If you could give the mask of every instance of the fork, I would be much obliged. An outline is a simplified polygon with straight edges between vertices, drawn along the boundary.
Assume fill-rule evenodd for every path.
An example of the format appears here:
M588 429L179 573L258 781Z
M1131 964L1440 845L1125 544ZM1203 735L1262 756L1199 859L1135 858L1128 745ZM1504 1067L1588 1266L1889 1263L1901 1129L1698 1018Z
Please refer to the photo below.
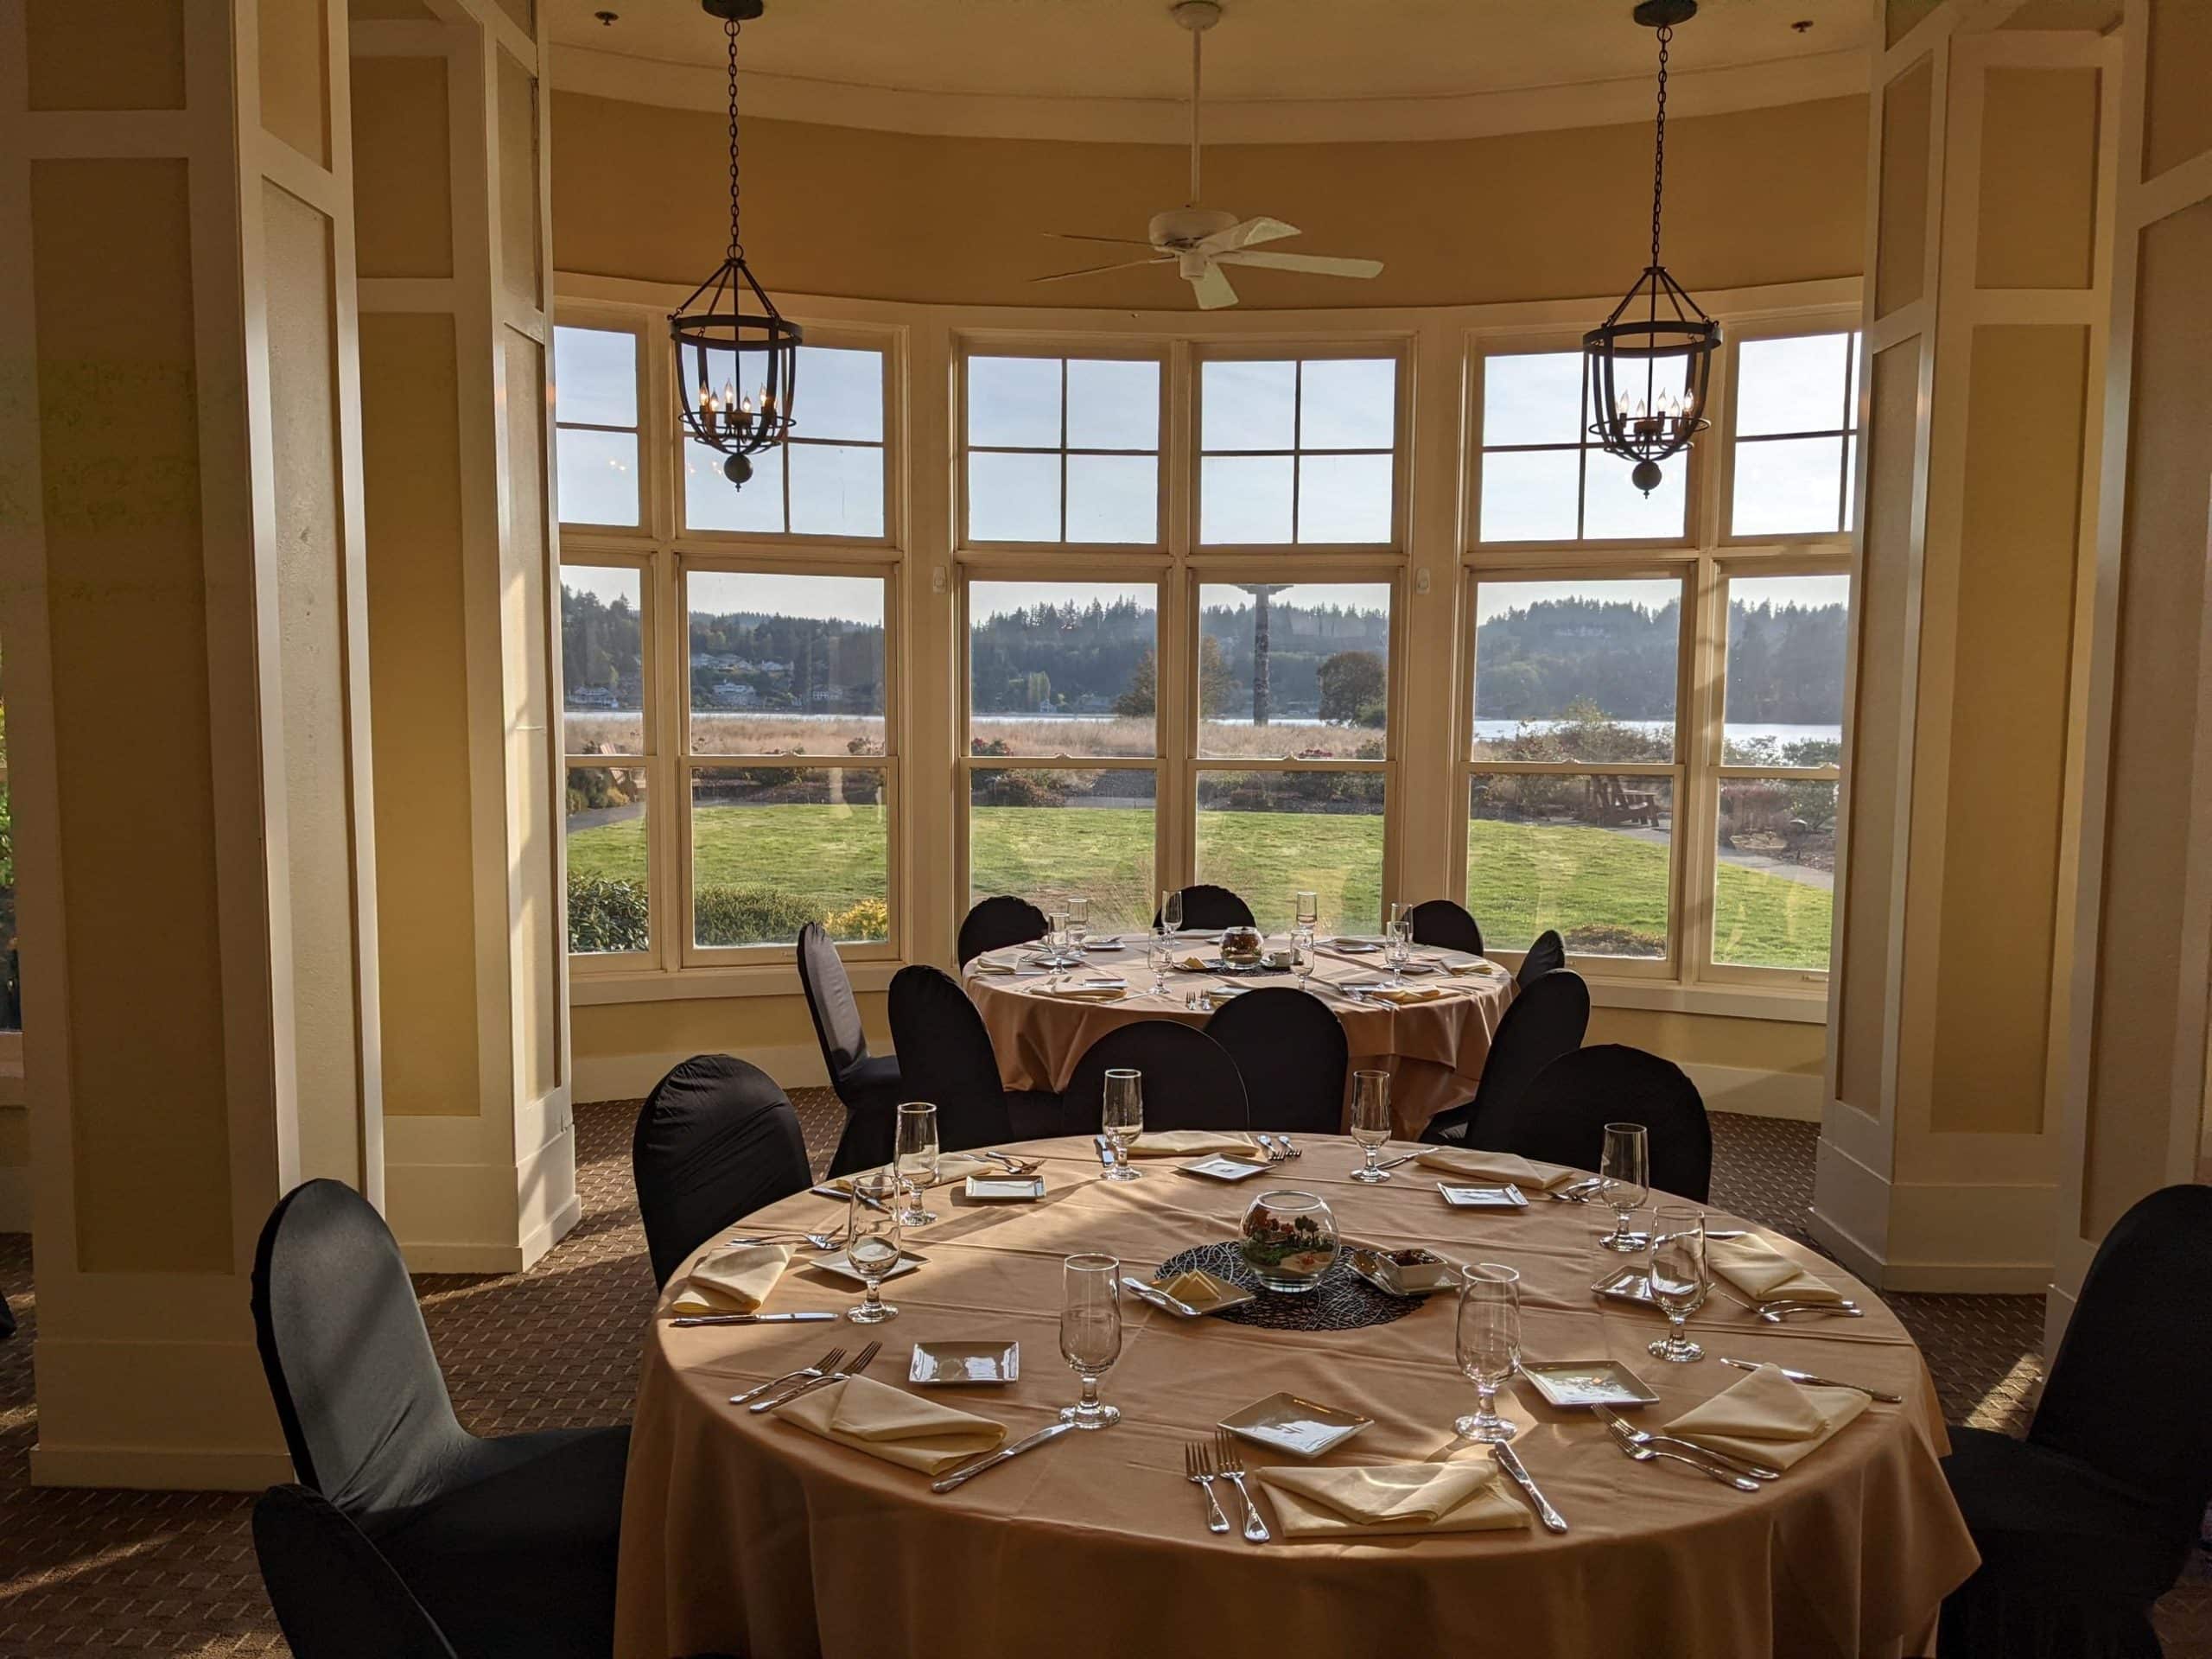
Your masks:
M830 1235L822 1232L791 1232L760 1235L741 1235L726 1239L725 1243L730 1246L755 1245L802 1240L817 1250L830 1251L839 1248Z
M814 1364L770 1380L742 1393L731 1396L728 1402L733 1405L747 1403L763 1394L796 1382L802 1382L823 1376L836 1366L845 1351L842 1346L834 1347Z
M1782 1471L1723 1453L1690 1440L1642 1429L1602 1404L1591 1408L1617 1435L1641 1446L1657 1447L1674 1446L1688 1453L1700 1455L1724 1470L1762 1481L1780 1479Z
M753 1414L767 1412L835 1382L846 1381L863 1371L880 1352L882 1345L880 1341L872 1341L862 1349L849 1369L826 1370L820 1376L804 1381L785 1393L751 1404L747 1409Z
M1217 1465L1217 1472L1232 1482L1243 1501L1245 1516L1242 1535L1248 1542L1257 1544L1271 1541L1271 1535L1246 1486L1243 1457L1227 1431L1217 1431L1212 1462Z
M1027 1175L1034 1173L1040 1166L1036 1160L1020 1160L1002 1151L982 1151L977 1155L1002 1163L1014 1175Z
M1208 1510L1208 1531L1223 1535L1230 1529L1230 1523L1214 1495L1211 1484L1217 1478L1212 1469L1209 1454L1203 1442L1185 1444L1186 1480L1202 1487Z
M1638 1462L1662 1459L1678 1462L1694 1469L1719 1483L1742 1491L1755 1492L1761 1489L1759 1483L1751 1478L1729 1474L1716 1465L1683 1454L1646 1445L1640 1445L1624 1437L1609 1424L1608 1428L1616 1443L1627 1456Z

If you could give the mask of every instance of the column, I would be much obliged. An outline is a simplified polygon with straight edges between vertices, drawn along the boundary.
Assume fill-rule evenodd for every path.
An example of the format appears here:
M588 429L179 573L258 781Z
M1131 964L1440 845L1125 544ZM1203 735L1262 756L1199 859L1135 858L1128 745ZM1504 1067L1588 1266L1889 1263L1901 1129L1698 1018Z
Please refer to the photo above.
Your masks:
M0 7L0 632L7 654L40 1316L34 1479L43 1484L250 1488L289 1477L248 1316L248 1281L257 1232L274 1199L301 1179L326 1175L381 1190L378 987L347 97L341 29L324 0L158 0L126 9L13 0Z

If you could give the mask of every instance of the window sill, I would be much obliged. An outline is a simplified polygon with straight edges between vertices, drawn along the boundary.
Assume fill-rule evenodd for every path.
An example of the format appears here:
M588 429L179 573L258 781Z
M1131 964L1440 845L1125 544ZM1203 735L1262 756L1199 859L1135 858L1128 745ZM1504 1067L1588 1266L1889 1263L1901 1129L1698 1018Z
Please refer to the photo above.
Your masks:
M1708 1017L1736 1018L1823 1025L1827 1020L1828 995L1825 984L1804 988L1715 983L1685 984L1671 981L1633 979L1608 979L1586 975L1593 1007L1687 1014Z
M571 970L569 997L572 1007L601 1006L677 1000L698 1000L801 995L795 962L787 960L746 966L607 971ZM897 960L847 961L847 973L856 993L883 992L904 962Z

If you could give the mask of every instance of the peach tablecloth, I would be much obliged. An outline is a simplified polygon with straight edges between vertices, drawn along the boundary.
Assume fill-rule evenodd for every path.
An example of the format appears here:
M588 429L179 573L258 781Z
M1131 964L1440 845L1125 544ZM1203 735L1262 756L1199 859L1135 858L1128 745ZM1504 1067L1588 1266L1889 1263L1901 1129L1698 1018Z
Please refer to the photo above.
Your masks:
M1513 992L1508 971L1463 954L1421 946L1418 955L1440 963L1479 964L1485 971L1452 976L1440 971L1408 979L1408 986L1437 988L1435 1001L1395 1005L1354 999L1336 988L1346 981L1380 981L1389 972L1380 956L1341 957L1323 947L1308 988L1322 997L1344 1026L1353 1069L1384 1069L1392 1074L1392 1116L1398 1134L1415 1137L1432 1117L1471 1098L1500 1018ZM1068 974L1069 984L1095 975L1122 976L1135 994L1113 1002L1084 1001L1046 995L1046 978L982 972L984 966L1011 967L1034 948L1024 946L987 954L968 966L963 979L992 1038L1003 1081L1010 1089L1064 1090L1085 1051L1107 1031L1140 1020L1168 1019L1203 1027L1211 1016L1186 1010L1187 993L1201 986L1296 986L1289 974L1251 978L1174 971L1165 995L1149 995L1150 977L1141 938L1122 951L1096 953L1090 968ZM1178 955L1216 956L1217 946L1194 942Z
M1454 1300L1447 1294L1386 1325L1317 1334L1183 1320L1126 1300L1123 1351L1103 1391L1125 1414L1110 1431L1067 1434L940 1497L924 1477L726 1402L731 1394L874 1334L886 1344L870 1375L902 1384L916 1341L1006 1338L1021 1344L1017 1383L931 1394L1025 1435L1046 1423L1076 1389L1057 1351L1063 1254L1108 1250L1142 1277L1166 1255L1230 1236L1255 1185L1217 1186L1154 1163L1137 1183L1104 1185L1087 1140L1043 1141L1048 1196L1027 1206L971 1205L948 1187L930 1195L942 1219L912 1236L929 1264L886 1287L901 1315L887 1324L676 1329L661 1319L648 1334L624 1503L617 1640L620 1659L714 1651L858 1659L935 1652L1113 1659L1149 1651L1280 1659L1283 1654L1481 1651L1535 1659L1615 1654L1643 1659L1854 1659L1917 1652L1942 1598L1977 1560L1936 1459L1947 1446L1936 1400L1916 1348L1882 1304L1826 1262L1821 1276L1859 1296L1868 1316L1768 1327L1718 1297L1692 1323L1712 1358L1675 1367L1644 1355L1658 1318L1590 1294L1598 1208L1541 1201L1519 1212L1450 1211L1413 1165L1375 1189L1346 1181L1357 1157L1348 1140L1318 1137L1276 1182L1323 1192L1350 1239L1425 1243L1450 1257L1514 1264L1524 1275L1524 1360L1623 1359L1663 1395L1641 1419L1658 1425L1741 1378L1716 1356L1767 1360L1903 1394L1904 1406L1875 1405L1778 1481L1744 1495L1678 1465L1629 1462L1588 1414L1551 1410L1521 1381L1500 1395L1525 1464L1573 1529L1256 1546L1205 1532L1200 1495L1183 1480L1183 1447L1224 1416L1280 1389L1368 1414L1376 1422L1322 1460L1337 1465L1431 1459L1452 1443L1452 1421L1474 1397L1452 1365ZM842 1308L858 1293L796 1266L769 1297L770 1309ZM833 1224L834 1204L802 1195L747 1219L748 1225ZM1792 1257L1815 1260L1795 1243L1761 1235ZM1286 1460L1248 1447L1253 1467Z

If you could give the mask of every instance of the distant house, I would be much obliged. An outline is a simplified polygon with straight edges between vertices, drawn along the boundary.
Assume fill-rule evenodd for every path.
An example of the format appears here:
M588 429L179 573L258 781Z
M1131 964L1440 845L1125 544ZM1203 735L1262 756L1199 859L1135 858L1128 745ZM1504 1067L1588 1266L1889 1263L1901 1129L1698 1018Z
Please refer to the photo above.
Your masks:
M709 700L719 707L734 709L750 709L757 706L760 701L759 694L752 685L737 682L725 681L715 684L709 692Z
M618 706L616 694L612 689L602 686L586 686L569 690L566 698L567 705L570 709L612 709Z

